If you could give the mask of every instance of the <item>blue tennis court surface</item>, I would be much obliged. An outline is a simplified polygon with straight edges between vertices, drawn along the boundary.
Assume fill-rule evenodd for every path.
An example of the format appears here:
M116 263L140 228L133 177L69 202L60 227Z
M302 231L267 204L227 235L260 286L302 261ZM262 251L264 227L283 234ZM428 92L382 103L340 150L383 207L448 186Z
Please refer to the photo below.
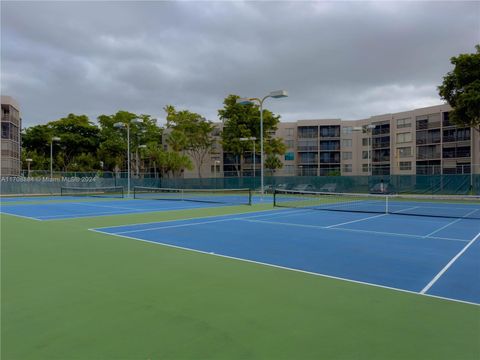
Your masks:
M472 303L480 305L480 221L475 219L455 219L384 214L369 214L298 209L294 210L280 210L194 219L93 229L92 231L222 256L352 281Z
M127 199L109 200L101 199L97 201L85 201L84 197L81 202L77 197L77 201L31 204L2 204L1 209L1 213L39 220L53 220L100 216L142 213L160 211L178 210L200 208L224 206L234 204L226 204L182 201L170 200L139 200Z

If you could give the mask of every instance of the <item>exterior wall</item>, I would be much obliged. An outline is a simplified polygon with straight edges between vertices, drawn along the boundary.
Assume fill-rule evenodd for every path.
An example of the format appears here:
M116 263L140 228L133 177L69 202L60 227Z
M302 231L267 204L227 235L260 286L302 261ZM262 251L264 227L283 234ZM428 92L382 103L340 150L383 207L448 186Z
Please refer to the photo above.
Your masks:
M280 158L284 167L276 171L274 175L291 176L319 176L339 173L344 176L371 175L404 175L446 173L469 173L471 168L474 173L480 173L480 133L473 129L458 129L448 123L448 112L452 110L447 104L394 113L374 116L366 119L354 120L326 119L300 120L294 122L281 122L273 136L284 140L286 147L286 154ZM207 158L201 172L203 178L214 177L237 176L234 165L239 166L244 177L253 175L252 152L246 152L242 159L233 159L227 154L223 153L220 136L222 124L217 122L214 136L216 143L215 149ZM260 175L260 147L257 139L256 176ZM198 178L197 169L184 172L184 178Z
M21 167L21 162L20 158L21 150L21 138L20 134L21 130L21 121L18 104L15 100L8 96L1 96L1 176L16 176L20 175Z

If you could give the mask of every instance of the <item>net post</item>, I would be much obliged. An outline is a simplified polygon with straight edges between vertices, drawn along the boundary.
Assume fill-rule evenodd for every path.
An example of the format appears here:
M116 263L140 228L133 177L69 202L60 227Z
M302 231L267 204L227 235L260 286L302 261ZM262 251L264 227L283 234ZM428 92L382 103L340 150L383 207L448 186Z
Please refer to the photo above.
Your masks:
M277 191L274 187L273 192L273 206L276 207L276 197Z
M250 187L248 190L248 205L252 205L252 190Z
M387 193L386 198L386 212L384 213L389 214L389 196Z

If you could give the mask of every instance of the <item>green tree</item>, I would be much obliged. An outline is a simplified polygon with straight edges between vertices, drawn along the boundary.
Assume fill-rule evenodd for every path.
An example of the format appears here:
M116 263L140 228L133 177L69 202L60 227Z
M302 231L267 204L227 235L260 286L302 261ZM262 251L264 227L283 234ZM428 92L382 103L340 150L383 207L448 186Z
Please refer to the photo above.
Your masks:
M81 115L69 114L67 117L48 123L48 125L52 130L52 134L61 138L60 143L61 149L56 155L61 158L60 164L64 171L72 170L71 167L74 163L77 163L77 157L82 156L85 154L95 154L99 144L99 129L96 125L92 123L86 115ZM92 166L97 169L100 167L98 163L92 163Z
M283 167L283 163L282 162L277 156L273 155L268 155L265 160L265 168L269 170L270 174L272 176L276 169L279 169Z
M96 125L92 123L86 115L81 115L69 114L68 116L48 123L45 125L36 125L25 130L22 135L22 142L23 150L30 155L33 160L32 165L32 169L48 169L50 161L50 145L52 137L56 136L61 138L59 143L55 142L54 165L54 170L60 170L67 171L72 164L76 162L76 158L82 154L95 154L99 144L99 129Z
M176 151L184 151L191 156L196 166L198 177L201 178L201 169L207 157L210 153L213 147L214 143L212 132L214 128L213 124L200 115L186 110L177 111L173 105L167 105L164 109L167 114L167 128L170 129L168 144Z
M223 121L222 142L223 150L236 156L243 158L244 151L253 151L253 145L251 141L240 141L240 138L249 137L253 137L257 138L256 148L260 149L259 143L260 141L260 114L259 105L255 104L237 104L238 95L229 95L223 102L225 108L218 110L219 118ZM280 121L280 116L273 114L270 110L263 109L264 151L266 156L284 155L286 148L282 141L272 137ZM236 166L237 174L240 174L240 169Z
M480 45L475 45L476 53L470 54L460 54L459 56L451 58L451 62L455 68L444 76L442 85L438 87L440 96L454 109L449 116L451 120L459 126L468 127L473 127L480 131Z
M161 144L162 133L162 129L157 126L156 120L149 115L139 115L125 111L120 111L111 115L99 115L98 120L101 127L100 136L100 145L97 152L99 160L103 162L105 170L116 171L126 168L127 151L127 140L126 131L115 127L114 124L119 123L129 124L130 129L131 168L138 172L140 162L138 149L140 145L147 145L152 144L156 146ZM132 121L137 118L143 121L138 124Z

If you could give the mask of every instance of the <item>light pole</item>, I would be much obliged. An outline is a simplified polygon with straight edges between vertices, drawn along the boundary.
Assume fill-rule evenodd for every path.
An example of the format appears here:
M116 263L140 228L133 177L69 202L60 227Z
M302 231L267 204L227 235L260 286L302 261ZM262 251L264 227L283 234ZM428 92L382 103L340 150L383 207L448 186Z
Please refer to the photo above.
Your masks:
M273 91L268 94L262 98L241 98L237 99L237 103L245 105L248 104L252 104L256 101L259 105L260 115L260 144L261 150L260 148L261 154L261 194L262 200L264 193L264 149L263 140L264 136L263 131L263 102L268 98L282 98L288 96L288 92L285 90L279 90L277 91Z
M256 145L255 141L258 139L255 137L244 137L239 139L241 141L252 141L253 143L253 157L252 155L253 161L253 176L254 180L253 182L255 188L255 181L256 161L255 157L256 153Z
M366 130L368 135L368 145L369 143L368 152L368 166L369 174L372 175L372 132L374 128L375 130L376 125L374 125L370 124L366 126Z
M135 118L128 122L118 122L114 124L114 127L119 128L119 129L126 128L127 132L127 197L130 197L130 176L131 178L130 169L130 124L133 123L138 124L143 122L141 119Z
M219 160L215 160L214 163L214 177L216 180L217 176L217 165L221 164L220 163L220 161Z
M28 158L25 160L27 163L27 177L30 177L30 170L31 162L34 161L30 158Z
M353 131L356 131L369 134L368 135L368 139L367 156L367 169L369 174L371 174L371 165L372 147L372 143L371 141L372 131L375 127L376 129L376 125L370 124L368 125L356 127L353 128Z
M59 137L55 137L55 136L51 138L50 147L50 179L53 179L53 142L55 141L59 141L62 139Z
M140 173L140 160L141 160L139 156L139 149L143 149L147 148L147 145L143 144L137 146L136 163L136 169L137 177L139 177Z

